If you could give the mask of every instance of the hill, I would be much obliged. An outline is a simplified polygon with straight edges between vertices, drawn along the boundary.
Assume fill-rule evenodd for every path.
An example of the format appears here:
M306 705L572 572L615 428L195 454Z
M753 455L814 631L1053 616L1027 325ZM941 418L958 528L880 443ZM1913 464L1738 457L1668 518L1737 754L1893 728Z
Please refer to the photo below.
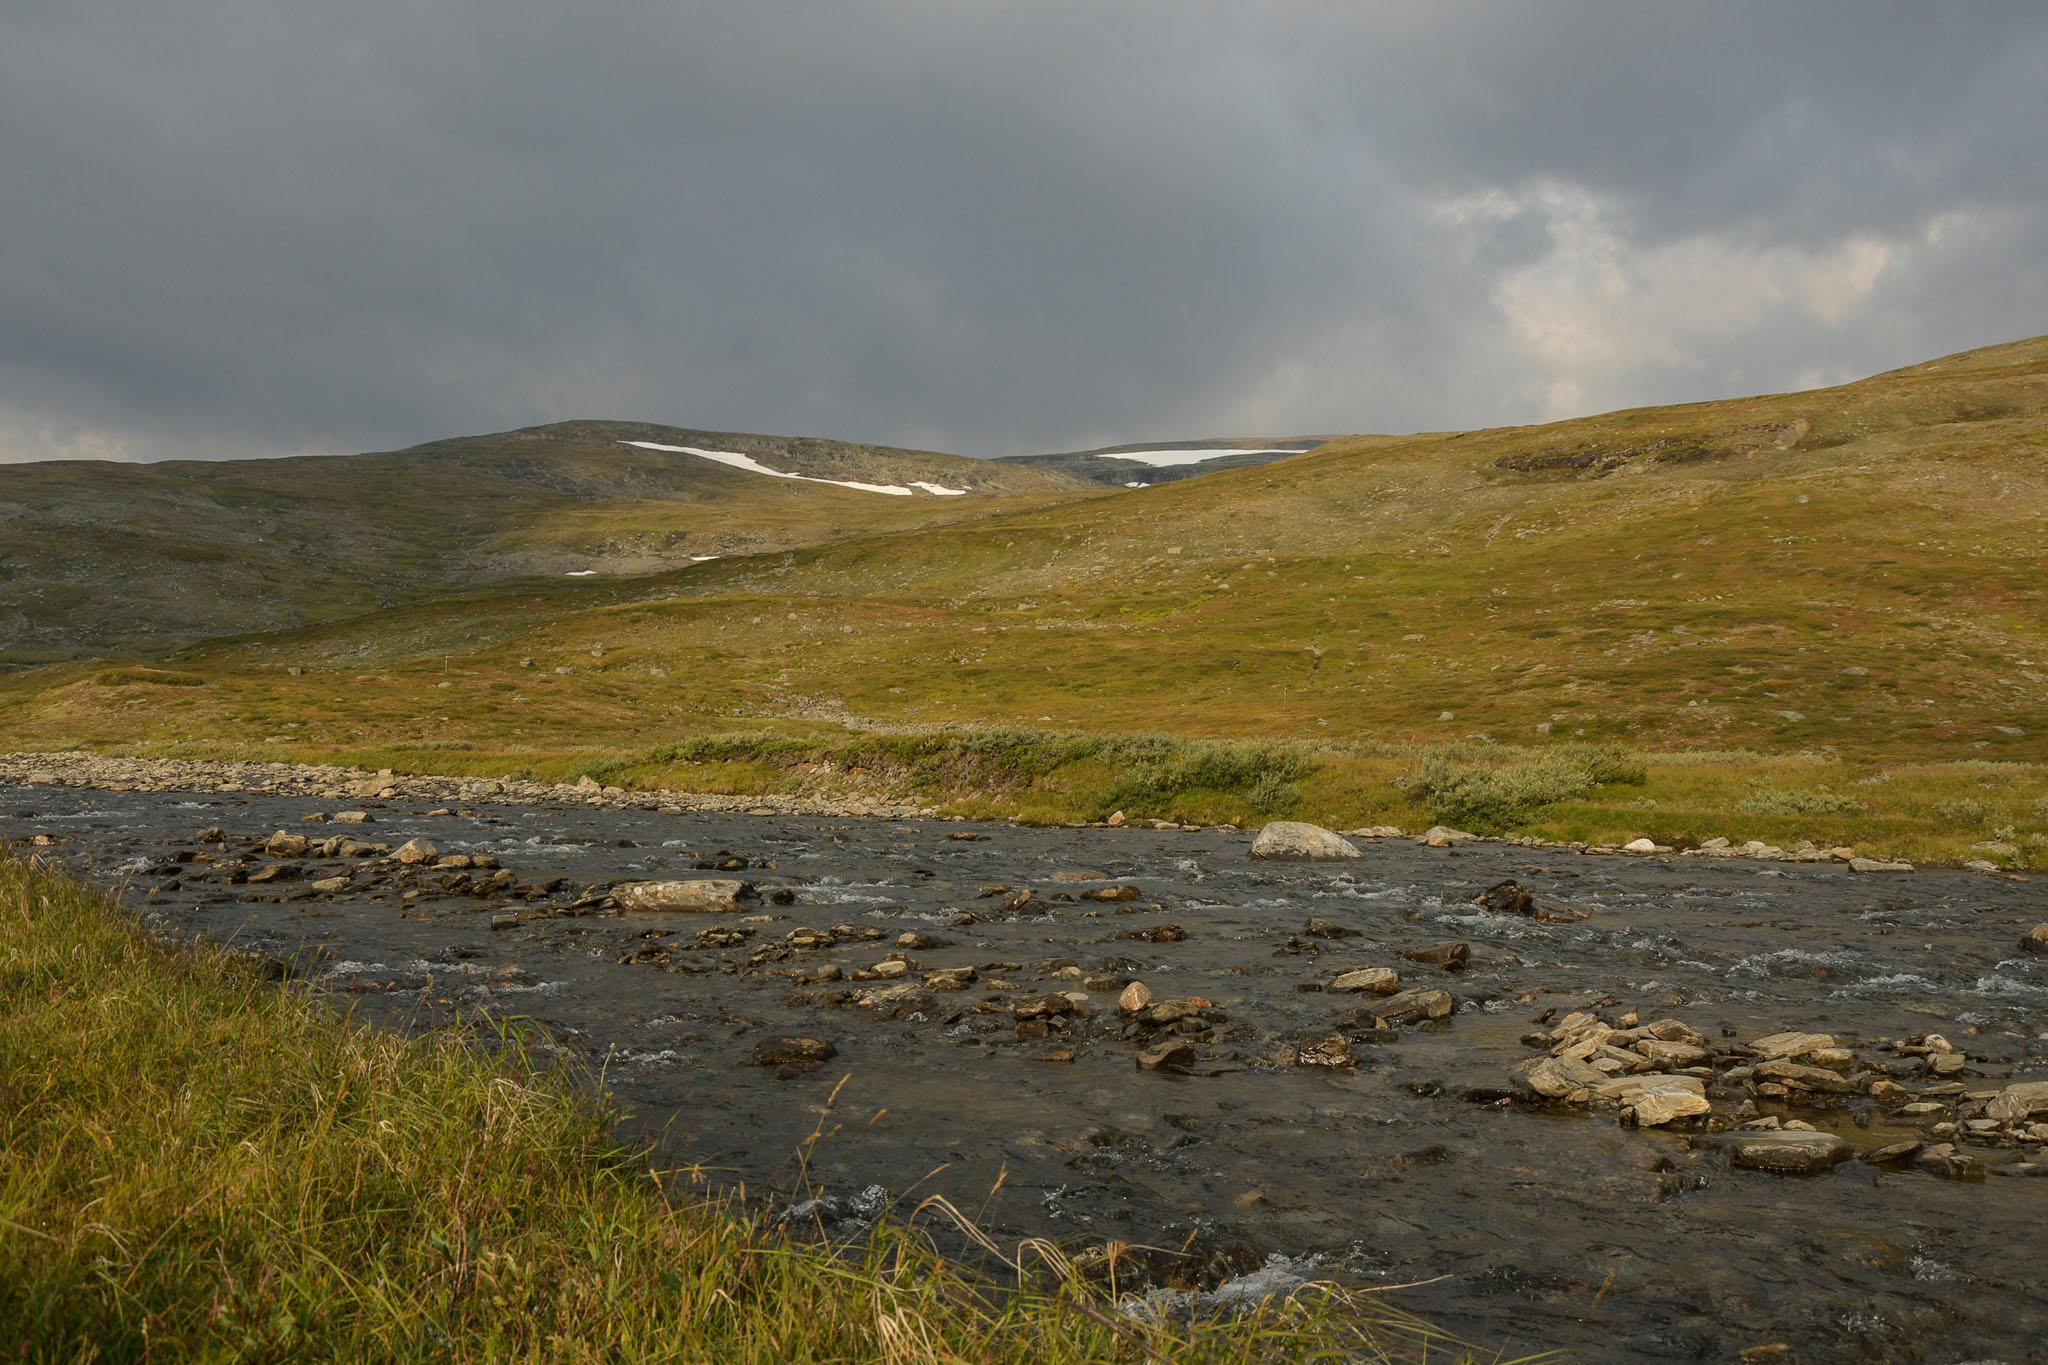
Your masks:
M431 443L396 452L345 456L132 465L66 461L9 466L0 500L0 664L161 651L203 638L315 624L505 580L583 574L642 574L715 556L781 550L869 532L918 526L1071 496L1088 485L1060 474L923 451L630 423L581 421Z
M270 742L280 758L382 753L392 762L574 769L597 762L651 780L766 784L823 781L873 758L834 757L835 734L990 724L1059 732L1313 741L1343 760L1309 762L1300 807L1355 821L1426 813L1412 781L1426 752L1487 771L1565 742L1621 744L1652 758L1650 787L1562 813L1551 827L1683 839L1747 829L1764 837L1931 839L1950 857L1980 843L2048 843L2048 337L1935 360L1832 389L1620 412L1544 426L1335 441L1267 465L912 528L880 529L775 555L730 556L671 573L535 592L490 592L242 642L178 662L186 688L89 665L48 669L0 683L0 735L16 748L151 740L195 751ZM1115 775L1083 765L1054 780L1029 773L1056 744L997 782L971 763L957 770L999 808L1088 815ZM919 759L887 771L943 786L944 761ZM1156 814L1246 809L1159 797ZM704 735L730 731L781 739L704 748ZM668 776L656 750L711 763Z

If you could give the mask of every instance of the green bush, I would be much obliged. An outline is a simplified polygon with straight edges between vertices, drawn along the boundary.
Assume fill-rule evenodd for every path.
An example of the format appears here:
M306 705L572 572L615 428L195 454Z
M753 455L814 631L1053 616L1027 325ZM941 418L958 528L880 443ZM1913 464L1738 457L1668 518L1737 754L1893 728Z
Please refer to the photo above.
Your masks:
M1841 815L1866 813L1868 807L1862 802L1822 787L1815 790L1760 788L1752 792L1735 805L1735 810L1742 813L1770 815Z
M1165 811L1178 799L1197 792L1239 797L1261 815L1280 814L1299 802L1301 795L1294 783L1314 773L1322 764L1320 747L1300 742L1211 740L1147 744L1148 736L1134 741L1114 741L1104 746L1104 755L1123 770L1102 799L1106 807Z
M1969 797L1937 803L1934 809L1936 817L1946 824L1972 829L1980 828L1990 819L1991 811L1983 802Z
M1645 765L1617 745L1560 745L1519 761L1489 764L1476 759L1470 746L1448 746L1426 753L1406 787L1436 822L1478 832L1499 832L1521 824L1542 808L1563 801L1586 797L1602 784L1640 785L1648 780Z

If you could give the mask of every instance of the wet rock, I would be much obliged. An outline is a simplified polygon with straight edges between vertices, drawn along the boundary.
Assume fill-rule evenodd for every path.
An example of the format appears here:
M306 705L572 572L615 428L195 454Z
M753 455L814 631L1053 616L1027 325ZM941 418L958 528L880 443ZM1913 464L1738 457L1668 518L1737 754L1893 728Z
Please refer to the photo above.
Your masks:
M868 969L870 977L880 979L890 979L903 977L909 974L911 969L908 963L899 959L878 962Z
M1320 939L1337 939L1358 936L1360 931L1311 915L1306 921L1301 932L1304 936Z
M1701 1083L1694 1078L1663 1075L1630 1078L1629 1082L1611 1083L1637 1086L1622 1101L1635 1124L1640 1127L1662 1126L1680 1119L1707 1115L1711 1108Z
M1706 1049L1684 1042L1674 1042L1652 1038L1639 1040L1630 1047L1661 1070L1673 1070L1706 1064L1710 1055Z
M1455 1003L1450 994L1442 990L1412 989L1390 996L1371 1008L1371 1012L1386 1024L1396 1026L1421 1020L1440 1020L1448 1018L1454 1011Z
M1787 1061L1768 1061L1757 1065L1753 1073L1759 1083L1774 1083L1795 1090L1819 1093L1841 1094L1854 1093L1858 1088L1854 1082L1834 1071Z
M2048 954L2048 923L2043 923L2030 930L2019 942L2020 949L2028 952Z
M1439 825L1431 827L1419 840L1427 846L1435 848L1448 847L1457 843L1477 841L1478 836L1467 832Z
M1942 1142L1924 1147L1914 1158L1914 1166L1933 1174L1953 1179L1980 1179L1985 1174L1982 1164L1950 1143Z
M1186 941L1187 936L1186 931L1179 925L1170 923L1139 930L1124 931L1115 936L1120 940L1128 940L1161 943Z
M301 869L297 864L283 863L276 863L264 867L248 875L247 884L264 884L286 880L296 880L301 874Z
M1864 1152L1861 1159L1870 1165L1882 1165L1907 1160L1922 1150L1924 1143L1914 1140L1909 1140L1892 1143Z
M1144 1071L1183 1070L1191 1066L1195 1060L1195 1054L1191 1046L1179 1040L1170 1040L1144 1050L1137 1055L1136 1066Z
M900 1018L919 1011L928 1004L929 998L917 983L903 982L896 985L858 992L854 1003L885 1018Z
M1816 1050L1834 1048L1835 1040L1832 1035L1798 1032L1781 1032L1756 1039L1749 1047L1759 1058L1767 1060L1794 1060Z
M1303 1046L1297 1050L1296 1061L1299 1066L1347 1067L1357 1065L1357 1058L1342 1034L1334 1034L1316 1043Z
M764 1040L754 1048L751 1061L752 1065L769 1066L795 1065L813 1067L837 1057L837 1049L831 1042L816 1037L801 1035L783 1035Z
M1852 870L1861 873L1903 873L1913 871L1913 866L1910 862L1881 860L1862 857L1849 858L1848 865Z
M1121 993L1118 1000L1118 1009L1121 1014L1129 1015L1141 1013L1151 1007L1154 1001L1154 995L1150 988L1142 982L1132 982Z
M1326 989L1333 992L1367 992L1379 995L1393 995L1400 990L1398 973L1388 968L1370 967L1346 971L1327 984Z
M310 889L327 895L344 891L351 885L351 878L346 873L314 881L309 884Z
M195 842L203 844L216 844L225 842L226 837L224 832L218 825L201 830L194 836ZM2043 926L2043 930L2048 930L2048 926Z
M1138 887L1126 883L1111 886L1095 888L1079 893L1082 899L1110 903L1135 901L1142 895Z
M1854 1148L1845 1140L1832 1134L1787 1130L1743 1132L1729 1144L1731 1164L1741 1168L1783 1174L1807 1174L1825 1171L1851 1156Z
M1518 1086L1545 1098L1567 1100L1576 1095L1589 1096L1594 1087L1605 1084L1611 1079L1608 1074L1578 1059L1566 1057L1544 1057L1519 1064L1511 1074L1511 1079Z
M897 948L910 951L927 951L940 949L952 946L952 941L939 936L917 931L912 931L900 934L894 943Z
M1538 910L1532 892L1510 878L1472 896L1471 901L1490 913L1524 916L1534 916Z
M1066 1016L1076 1012L1076 1006L1068 996L1057 992L1020 998L1012 1006L1012 1015L1020 1021Z
M1401 954L1405 959L1438 967L1447 971L1462 971L1468 963L1470 956L1470 945L1462 941L1452 941L1432 945L1418 949L1406 950Z
M432 862L439 856L437 847L430 841L423 838L414 838L401 845L392 855L394 860L404 865L413 866Z
M1055 1049L1036 1055L1033 1060L1050 1063L1071 1063L1076 1059L1077 1053L1076 1049L1072 1047L1064 1047Z
M347 810L334 813L331 818L332 822L350 824L365 824L374 822L373 818L368 812L360 810Z
M263 845L263 851L273 856L294 857L305 855L311 842L304 836L280 830L269 837Z
M977 970L972 965L953 968L935 970L924 975L924 983L930 989L938 991L964 991L977 979Z
M639 882L614 887L612 893L622 908L632 911L703 913L734 913L739 909L738 900L750 890L749 884L737 880L706 879L702 880Z
M1987 1103L1983 1117L2001 1123L2017 1122L2041 1113L2048 1113L2048 1081L2019 1082L2006 1087Z
M1275 821L1263 826L1252 845L1251 856L1257 859L1295 859L1328 860L1361 858L1362 854L1355 845L1329 829L1303 822Z

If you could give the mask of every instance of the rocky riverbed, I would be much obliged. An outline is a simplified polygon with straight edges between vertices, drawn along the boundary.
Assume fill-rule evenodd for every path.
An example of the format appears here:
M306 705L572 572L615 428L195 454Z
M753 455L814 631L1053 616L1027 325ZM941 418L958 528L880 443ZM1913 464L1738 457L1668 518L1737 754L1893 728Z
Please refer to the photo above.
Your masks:
M211 770L197 791L160 768L138 781L75 768L0 773L0 837L128 891L129 906L169 933L227 941L389 1022L414 1024L477 1011L529 1019L593 1066L673 1157L784 1200L831 1233L941 1193L993 1236L1145 1243L1159 1286L1226 1295L1312 1276L1410 1287L1395 1302L1507 1350L1555 1347L1586 1360L2025 1361L2048 1339L2048 963L2041 882L1962 871L1858 871L1849 861L1627 856L1481 842L1357 839L1359 858L1254 860L1252 831L1031 828L815 812L682 809L705 802L449 781L445 788L339 771L288 780L252 764L247 782Z

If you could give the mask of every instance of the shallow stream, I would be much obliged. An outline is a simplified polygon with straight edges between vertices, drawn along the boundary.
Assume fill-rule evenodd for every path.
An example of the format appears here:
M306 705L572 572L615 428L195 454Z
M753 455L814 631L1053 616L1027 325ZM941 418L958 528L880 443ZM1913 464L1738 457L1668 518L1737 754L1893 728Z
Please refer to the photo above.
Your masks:
M307 799L0 786L0 838L60 840L49 852L101 883L126 882L131 908L180 936L207 936L298 967L376 1019L425 1022L478 1009L533 1019L590 1063L673 1158L792 1201L822 1195L806 1212L834 1231L941 1193L998 1239L1122 1240L1190 1252L1153 1261L1161 1277L1204 1289L1308 1275L1391 1286L1398 1305L1508 1352L1556 1347L1579 1360L1722 1360L1782 1341L1784 1361L2015 1361L2048 1358L2048 1181L1999 1173L2040 1163L2039 1143L1971 1148L1970 1180L1852 1160L1812 1177L1735 1170L1707 1132L1623 1127L1612 1110L1537 1105L1512 1096L1510 1068L1541 1053L1523 1037L1576 1009L1681 1020L1719 1046L1791 1029L1824 1032L1917 1092L1937 1081L1880 1044L1936 1031L1962 1051L1965 1093L2048 1076L2048 960L2016 945L2048 912L2048 882L1944 871L1860 875L1841 866L1578 855L1484 843L1441 850L1390 840L1347 863L1256 863L1249 832L1104 830L501 806L447 815L372 803L370 825L306 824ZM290 859L296 879L232 882L280 859L232 861L276 829L491 857L534 899L484 898L377 860ZM593 882L728 876L759 888L738 915L567 913ZM1165 998L1208 1001L1187 1070L1141 1071L1116 998L1128 979ZM1376 998L1322 990L1341 969L1395 967L1405 986L1449 991L1452 1016L1382 1031L1352 1017ZM1864 1151L1929 1132L1862 1095L1800 1101L1761 1107L1842 1135ZM1470 898L1508 878L1542 898L1560 922L1483 912ZM783 1034L823 1039L837 1051L820 1067L755 1065L756 1047ZM873 968L908 931L937 938L893 981L803 981ZM1085 994L1077 1013L1020 1034L1014 1003L1057 992ZM1282 1064L1341 1031L1357 1065ZM1456 939L1471 959L1454 973L1401 956ZM922 990L925 972L974 966L967 990ZM1713 1082L1714 1115L1733 1121L1744 1089ZM1113 884L1138 888L1130 902L1082 899ZM346 865L356 870L347 890L309 888ZM793 948L791 930L854 930ZM226 832L225 850L193 842L210 825ZM728 946L698 946L698 931L722 928ZM1185 939L1125 937L1173 924Z

